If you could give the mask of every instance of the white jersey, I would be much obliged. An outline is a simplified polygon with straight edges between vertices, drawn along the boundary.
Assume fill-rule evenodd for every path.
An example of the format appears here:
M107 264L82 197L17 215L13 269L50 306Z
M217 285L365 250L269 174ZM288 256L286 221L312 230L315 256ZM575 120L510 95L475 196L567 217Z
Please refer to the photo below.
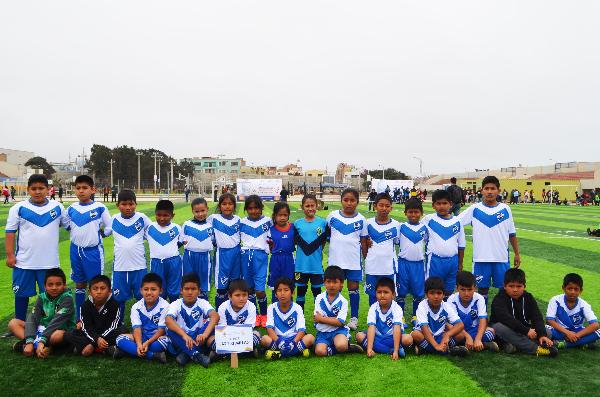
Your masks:
M178 224L172 223L165 227L161 226L156 222L152 222L146 230L146 237L149 246L150 258L155 259L165 259L177 256L179 255L179 246L178 244L183 242L181 228Z
M147 307L144 299L141 299L134 304L131 308L131 313L130 315L132 328L141 328L143 334L152 335L160 328L166 328L165 324L165 320L169 307L169 303L161 297L159 297L156 303L151 307Z
M206 221L199 221L194 219L186 221L183 225L183 240L185 243L185 249L194 252L210 252L213 248L213 240L214 238L213 229L210 223Z
M458 218L453 216L447 219L443 218L436 214L430 214L423 219L423 223L427 226L428 239L427 246L427 254L433 254L442 257L452 257L458 255L458 249L464 249L466 245L464 230Z
M328 332L335 331L341 328L347 328L346 324L346 320L348 312L348 301L339 293L332 302L329 302L327 292L325 291L318 295L315 300L314 314L319 313L328 317L337 318L342 323L342 327L320 323L315 323L315 328L321 332Z
M400 248L399 257L408 261L423 261L425 252L424 245L428 239L427 228L423 223L412 224L408 222L405 222L400 225L399 234L399 244Z
M291 307L285 312L281 311L279 302L269 304L267 312L267 319L266 328L270 328L273 329L278 337L288 338L293 337L299 332L305 332L306 330L305 320L303 310L297 303L291 301Z
M328 215L326 220L331 232L329 247L328 266L334 265L347 270L361 270L361 237L367 236L366 220L362 214L358 213L351 217L345 217L340 210L332 212Z
M183 301L183 298L180 298L170 304L168 309L167 316L172 317L183 330L188 334L202 329L209 321L209 315L214 309L209 302L199 297L196 302L191 306L186 305Z
M51 200L41 205L34 204L28 200L17 203L10 208L6 223L6 233L17 233L16 242L16 267L23 269L47 269L59 267L59 230L61 226L68 228L68 219L65 215L64 207L58 202Z
M270 229L273 224L271 218L263 216L256 220L252 220L247 217L240 220L240 230L242 249L253 249L262 250L269 254L269 246L267 241L270 236Z
M485 300L483 296L476 292L474 294L471 300L467 306L464 306L461 300L458 291L448 298L447 302L453 304L457 313L464 325L465 331L476 332L479 326L479 321L488 317Z
M227 325L248 324L254 327L256 320L256 308L254 304L248 300L244 306L239 311L235 311L231 304L231 300L227 300L220 305L218 309L219 319L218 325Z
M136 212L129 218L124 218L120 213L112 216L112 227L114 242L114 260L113 271L130 271L139 270L147 268L144 243L145 231L151 223L150 219L143 213Z
M222 248L232 248L240 244L240 218L236 215L234 215L230 218L226 218L220 214L214 214L209 216L207 220L211 226L212 226L217 247Z
M516 230L511 210L509 206L503 203L499 203L492 207L488 206L482 202L472 205L459 215L459 219L463 225L472 224L473 230L473 262L502 262L504 263L509 261L509 237L516 236Z
M453 305L447 302L442 301L440 306L436 312L433 311L426 298L419 303L416 314L417 320L417 326L420 330L421 326L427 325L432 333L434 337L444 333L446 324L449 323L453 325L461 321Z
M591 307L587 302L580 298L578 298L575 306L571 309L567 306L565 294L555 296L551 299L547 307L546 320L554 320L562 326L573 332L577 332L583 328L584 328L586 322L590 324L598 321L596 316Z
M374 217L367 220L367 233L372 242L365 259L365 273L369 275L393 275L397 270L397 257L395 247L395 243L398 237L400 223L392 218L386 224L379 224Z
M102 243L102 238L99 231L104 228L104 236L108 236L112 233L111 228L111 217L105 205L98 202L93 201L89 203L83 203L77 202L70 205L66 212L69 223L70 239L72 243L80 247L93 247Z
M393 335L393 330L394 326L398 325L403 329L403 312L401 307L393 300L388 310L384 313L381 309L379 302L376 302L370 306L367 317L367 322L368 326L375 326L376 334L378 336L382 336Z

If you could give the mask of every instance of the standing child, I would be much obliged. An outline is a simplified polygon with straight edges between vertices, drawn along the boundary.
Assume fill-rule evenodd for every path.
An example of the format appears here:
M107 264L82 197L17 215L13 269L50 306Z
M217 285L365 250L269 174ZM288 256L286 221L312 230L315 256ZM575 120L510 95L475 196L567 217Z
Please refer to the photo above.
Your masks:
M235 196L230 193L224 193L219 198L217 208L217 213L209 216L208 221L209 225L213 228L215 241L217 249L215 255L215 281L216 287L215 306L218 307L226 300L228 286L230 281L241 277L240 246L240 218L235 214L236 204Z
M289 205L285 202L278 202L274 205L272 218L273 224L270 230L269 243L271 247L271 256L269 266L269 286L272 290L272 303L277 302L274 286L276 280L282 277L293 279L295 267L294 255L296 235L296 231L289 222L290 210Z
M64 207L59 203L47 200L48 188L48 180L44 175L35 174L29 177L27 190L30 198L16 204L10 208L6 224L6 237L5 241L6 257L6 264L9 268L13 268L12 277L12 288L15 298L15 319L25 321L29 301L29 297L36 296L36 282L40 293L44 292L44 282L47 269L59 267L59 230L61 226L68 227L68 219L65 215ZM18 236L18 248L15 252L17 238Z
M346 188L341 195L342 211L332 211L327 218L327 222L331 230L328 265L340 267L343 271L347 284L350 301L350 308L351 316L348 326L351 330L356 330L358 323L360 297L359 284L362 280L361 253L361 240L367 237L366 219L356 211L359 200L359 194L357 190L352 188Z
M313 300L321 293L321 289L323 285L323 249L327 239L328 234L327 229L327 222L322 218L316 216L317 206L317 197L313 194L307 194L302 199L301 207L304 212L305 217L294 221L295 237L297 247L295 269L295 282L297 289L297 293L296 302L304 309L305 298L308 288L308 284L310 281Z
M270 229L272 225L272 218L265 217L261 214L264 206L260 197L256 195L250 195L245 199L244 209L248 215L240 221L240 233L242 245L241 254L241 266L242 278L247 282L250 289L250 301L254 304L258 301L259 314L257 318L256 326L264 327L266 325L267 301L265 290L267 280L269 247L268 241Z
M450 194L447 190L436 190L432 195L432 205L437 214L429 214L424 218L423 222L427 227L428 240L427 245L427 260L425 277L440 277L444 282L444 294L446 298L453 292L456 284L456 272L462 270L464 253L466 242L464 231L460 221L449 211L453 206Z
M142 279L147 272L147 268L144 241L146 231L151 222L145 214L136 212L136 194L130 190L121 190L118 195L117 206L120 212L112 217L112 227L114 242L113 285L113 291L114 299L120 303L120 313L125 313L125 302L133 297L139 301L142 297L140 291Z
M379 193L374 200L374 206L377 216L367 220L367 230L368 236L372 244L368 247L367 240L362 238L362 253L365 258L365 271L366 275L365 288L365 292L369 298L369 306L373 305L377 301L376 294L376 287L377 283L380 278L387 278L393 280L397 269L397 256L395 246L397 240L400 225L398 221L389 217L389 215L392 210L392 198L386 193ZM394 288L394 296L396 292Z
M485 298L487 306L488 293L492 279L494 288L503 288L504 273L510 268L510 256L508 247L509 241L512 246L514 253L514 267L519 267L520 263L519 249L513 217L510 207L506 204L497 202L500 184L498 179L494 176L486 176L482 182L483 201L471 206L461 214L459 218L462 225L473 224L473 272L476 278L479 293Z
M146 238L148 243L151 261L150 266L152 272L159 275L162 279L164 287L162 296L172 302L179 298L179 292L183 270L182 259L179 252L179 248L183 241L182 233L180 226L171 222L174 216L174 204L169 200L159 200L156 205L155 210L156 221L150 224L146 231Z
M169 303L161 297L163 281L159 275L154 273L147 273L142 280L141 293L143 298L134 304L131 309L131 325L133 329L132 334L121 334L116 339L116 348L112 358L118 358L128 355L156 361L162 363L166 363L166 355L165 351L170 347L170 342L169 338L165 336L165 319L169 307Z
M268 349L265 355L266 359L274 359L299 355L308 357L310 353L308 349L313 345L315 339L313 335L306 333L305 320L302 308L297 304L293 302L294 281L289 278L280 278L275 283L275 289L278 301L269 305L267 317L267 335L263 336L261 340L261 344L264 348Z
M405 357L405 352L403 346L408 347L412 345L412 336L403 333L403 312L399 305L395 302L395 283L393 279L383 277L378 280L375 288L376 292L377 302L373 303L370 308L367 316L368 330L357 333L356 336L357 341L366 352L368 357L374 357L376 353L389 354L394 361L401 357Z
M194 218L183 223L183 238L185 246L183 257L183 274L193 273L197 275L200 281L200 297L208 301L208 294L210 290L211 261L211 252L213 248L213 228L207 220L208 212L208 204L204 198L194 198L191 203L192 211Z
M96 275L103 274L104 266L104 252L102 238L111 234L111 217L105 205L92 200L92 196L96 189L92 178L87 175L80 175L75 180L75 192L79 201L72 204L68 207L67 212L69 223L71 244L70 245L71 278L75 283L75 301L77 317L79 320L79 309L85 300L87 284Z

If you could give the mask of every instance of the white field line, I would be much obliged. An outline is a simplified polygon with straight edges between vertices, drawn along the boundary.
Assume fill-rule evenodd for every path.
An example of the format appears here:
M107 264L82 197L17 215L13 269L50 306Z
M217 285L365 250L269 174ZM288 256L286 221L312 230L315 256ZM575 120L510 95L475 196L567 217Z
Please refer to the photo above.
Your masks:
M574 236L557 233L542 231L527 229L519 228L515 229L534 233L539 233L551 235L556 236L560 236L558 237L553 237L556 238L570 238L583 239L591 241L600 241L600 238L596 238L579 236Z

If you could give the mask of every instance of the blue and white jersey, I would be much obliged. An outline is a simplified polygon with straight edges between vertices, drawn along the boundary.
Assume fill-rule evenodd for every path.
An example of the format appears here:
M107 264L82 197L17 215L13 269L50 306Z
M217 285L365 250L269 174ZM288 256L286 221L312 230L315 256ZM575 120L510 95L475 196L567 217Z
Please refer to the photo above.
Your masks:
M366 220L362 214L358 213L351 217L345 217L341 211L337 210L330 213L327 217L326 221L330 228L331 232L329 248L328 266L334 265L347 270L361 270L361 238L367 236Z
M213 229L216 246L220 248L231 248L240 245L240 218L236 215L232 215L232 218L227 218L220 214L213 214L208 217L207 220Z
M452 257L458 254L458 249L464 249L466 245L466 241L463 227L457 217L453 216L447 219L441 217L437 214L429 214L423 219L423 223L427 226L427 233L428 237L427 248L427 254L433 254L442 257Z
M201 221L194 219L186 221L183 225L183 240L185 243L185 249L194 252L210 252L213 248L214 235L212 226L207 220Z
M233 308L229 299L220 305L218 309L219 319L218 325L226 325L249 324L254 327L256 320L256 308L254 304L248 300L244 306L238 311Z
M83 203L77 202L70 205L66 212L69 221L70 237L72 243L80 247L93 247L102 243L102 238L99 231L104 228L104 235L107 236L111 234L111 217L105 205L98 202L93 201L89 203Z
M473 262L505 262L509 261L509 237L516 236L516 230L511 210L509 206L503 203L499 203L492 207L480 202L469 207L459 215L459 219L463 225L472 224L473 230Z
M482 295L475 292L470 302L465 306L462 304L458 291L448 298L447 302L453 304L457 313L464 325L465 330L469 333L476 332L478 329L480 319L488 319L487 310L485 300Z
M189 334L201 329L209 322L209 315L214 309L207 300L198 298L196 302L190 306L186 305L183 301L183 298L180 298L170 304L167 313L167 317L172 317L185 332Z
M426 298L419 303L416 314L417 320L417 327L420 328L425 325L428 326L434 337L444 333L446 324L449 323L453 325L462 322L453 305L447 302L442 302L440 306L436 312L433 311Z
M551 299L547 307L546 320L553 320L555 321L568 330L576 332L585 327L585 322L590 324L598 321L596 316L591 307L587 302L580 298L578 298L575 306L571 309L568 307L565 294L555 296Z
M256 220L252 220L247 217L240 220L240 231L242 247L242 250L247 249L253 249L262 250L269 254L269 246L267 241L270 236L270 229L273 224L271 218L263 216Z
M266 328L270 328L274 330L277 336L285 338L293 337L300 331L305 332L306 330L305 320L303 310L297 303L291 301L291 307L285 312L282 311L278 302L269 305L267 311L267 317Z
M136 212L129 218L124 218L120 213L112 216L112 227L114 242L114 258L113 271L128 271L139 270L147 268L144 243L145 232L151 223L150 219L143 213Z
M164 227L159 225L157 222L153 222L146 230L146 238L148 242L150 255L151 259L165 259L177 256L179 255L179 246L178 244L183 242L183 238L180 226L174 223L170 223L169 225Z
M401 307L394 301L392 301L391 305L385 313L381 310L379 302L376 302L370 306L367 317L367 322L368 326L375 326L376 334L378 336L383 336L392 335L394 326L399 325L403 330L403 312Z
M342 327L319 323L315 323L315 328L321 332L328 332L335 331L341 328L347 328L346 324L346 320L348 313L348 302L340 293L330 302L326 291L318 295L315 300L314 314L319 313L328 317L337 318L342 323Z
M131 313L130 315L132 328L141 328L143 339L148 339L154 335L158 329L166 329L165 320L169 307L169 303L163 298L159 297L156 303L151 307L147 307L144 298L135 303L131 308Z
M421 222L414 224L407 222L405 222L400 225L399 236L399 246L400 248L399 257L408 261L423 261L424 259L425 250L424 246L428 238L427 227Z
M64 207L59 202L47 200L44 204L40 205L33 204L29 199L18 203L11 207L8 214L5 231L7 233L17 233L16 244L16 267L23 269L47 269L59 267L59 227L68 227L68 219L65 215Z
M397 270L397 256L395 246L399 232L399 222L391 218L386 224L379 224L374 217L367 220L367 233L372 242L365 259L365 273L369 275L393 275Z

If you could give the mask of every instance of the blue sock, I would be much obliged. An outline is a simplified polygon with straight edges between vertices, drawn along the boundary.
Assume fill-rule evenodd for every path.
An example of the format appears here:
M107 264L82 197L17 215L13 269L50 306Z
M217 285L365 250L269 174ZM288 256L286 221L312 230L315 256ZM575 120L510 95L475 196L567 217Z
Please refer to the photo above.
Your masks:
M316 299L316 298L321 292L321 288L319 287L311 287L311 291L313 295L313 304Z
M278 302L278 300L276 296L275 291L272 291L272 301L270 302L274 303Z
M306 348L306 347L302 340L296 343L292 342L290 347L289 348L287 347L281 350L281 353L283 357L289 357L298 355L302 351Z
M27 310L29 301L29 297L15 297L15 318L24 321L26 320Z
M120 314L121 320L121 325L124 324L125 312L125 302L119 302L119 307L121 315Z
M80 319L80 309L84 302L85 302L86 296L86 289L84 288L76 288L75 291L75 307L77 319L78 322Z
M260 346L261 334L257 331L253 331L253 346L256 347Z
M396 298L396 302L402 309L404 313L405 307L405 296L397 296Z
M416 311L417 313L418 306L422 300L424 298L414 298L413 296L412 310L413 316L416 316Z
M369 306L373 305L377 300L375 295L374 294L372 295L368 295L369 302Z
M360 295L359 290L349 290L350 304L351 317L359 318L358 317L359 313L359 309Z
M331 346L328 346L327 349L327 356L332 356L337 354L337 348L336 350L335 345Z
M208 301L209 299L208 294L205 292L201 292L199 295L200 298L205 300Z
M258 309L256 295L254 294L249 294L248 299L250 302L254 304L257 309Z
M296 303L304 309L305 301L305 296L297 296L296 301Z
M116 346L121 350L134 357L138 357L137 352L137 346L135 342L124 335L119 335L116 340ZM150 351L148 351L145 357L146 359L150 359L153 357L153 353Z
M266 296L264 297L256 299L258 300L259 310L260 315L266 315L267 313L267 300Z
M488 293L484 293L486 294L480 294L483 296L485 303L487 309L488 303Z
M215 297L215 307L217 311L218 309L218 307L227 300L227 290L223 289L217 289L217 291Z
M179 300L179 295L169 295L168 298L169 302L171 303L177 300L178 298Z

